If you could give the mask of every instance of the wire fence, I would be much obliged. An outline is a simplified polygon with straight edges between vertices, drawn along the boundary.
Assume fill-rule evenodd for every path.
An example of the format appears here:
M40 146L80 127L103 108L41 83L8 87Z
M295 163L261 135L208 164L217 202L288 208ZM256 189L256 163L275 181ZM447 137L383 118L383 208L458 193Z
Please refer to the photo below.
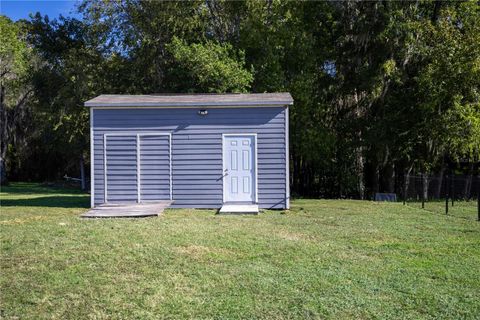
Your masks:
M480 176L466 175L451 175L436 175L432 176L422 175L409 175L405 177L403 192L403 200L404 204L441 214L449 215L461 218L475 220L480 220Z

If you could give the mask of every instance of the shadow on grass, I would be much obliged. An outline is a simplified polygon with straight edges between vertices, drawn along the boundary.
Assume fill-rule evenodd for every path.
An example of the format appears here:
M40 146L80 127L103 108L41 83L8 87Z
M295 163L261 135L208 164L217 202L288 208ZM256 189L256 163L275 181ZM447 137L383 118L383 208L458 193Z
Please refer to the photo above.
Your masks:
M85 195L79 195L77 196L49 196L33 198L23 199L5 199L0 201L0 205L3 207L48 207L71 208L89 208L89 197Z
M82 194L86 194L77 188L67 187L62 187L57 185L51 186L45 184L24 182L13 182L5 186L1 186L1 193L20 194L56 194L60 193L65 194L75 194L73 195Z

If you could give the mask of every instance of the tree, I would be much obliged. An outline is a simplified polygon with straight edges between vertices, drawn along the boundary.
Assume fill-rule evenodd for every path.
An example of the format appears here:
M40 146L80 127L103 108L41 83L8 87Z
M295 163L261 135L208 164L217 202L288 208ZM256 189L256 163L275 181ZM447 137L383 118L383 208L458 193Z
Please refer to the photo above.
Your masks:
M112 87L110 92L133 93L149 93L171 92L179 88L176 79L177 74L174 69L176 65L171 54L167 49L167 45L171 43L174 36L189 43L203 43L206 38L205 1L116 1L86 0L78 7L84 16L84 21L88 28L91 40L97 43L99 48L106 57L114 58L118 62L116 72L116 83L107 83Z
M101 93L149 94L167 92L261 92L290 91L296 103L290 110L290 155L292 194L313 197L370 197L374 192L399 190L399 177L408 172L442 172L446 162L461 158L478 162L480 149L479 78L480 53L479 6L477 2L367 2L355 1L333 2L248 1L119 1L85 0L79 6L83 19L49 19L37 14L23 24L28 44L24 49L42 62L31 72L17 72L16 78L26 82L7 90L11 94L32 88L29 117L16 117L23 125L35 129L27 132L28 148L21 147L26 143L10 143L18 178L27 176L36 179L56 179L65 171L78 170L79 160L86 155L88 148L88 113L82 102ZM9 102L8 110L24 110ZM49 164L40 169L35 158Z
M23 167L22 171L40 172L44 174L44 178L48 177L58 179L68 172L77 177L79 172L83 172L83 166L89 153L89 112L82 104L93 95L102 93L105 88L103 75L107 67L109 60L105 60L89 37L85 24L77 19L63 18L51 20L37 13L28 24L29 33L28 40L34 51L42 58L42 65L31 75L31 83L37 99L33 106L36 125L40 132L31 138L36 144L30 154L34 154L38 158L44 159L52 165L42 169L37 166Z
M26 44L25 39L25 34L19 24L15 24L11 20L4 16L0 15L0 58L0 101L1 135L0 170L0 183L4 185L7 181L7 176L6 171L8 163L7 155L13 143L20 144L25 135L24 135L26 128L24 125L29 114L28 109L28 102L32 95L32 89L26 80L31 63L32 56L31 51Z
M198 92L219 93L232 92L236 93L243 92L247 92L250 88L253 78L252 73L245 69L245 55L243 51L235 51L231 44L221 44L206 40L205 44L193 44L189 45L185 42L174 36L171 43L166 46L167 50L171 53L175 60L176 64L174 73L178 75L178 82L179 86L176 91L189 92Z
M417 76L419 109L425 116L422 122L424 134L423 146L430 151L424 160L432 167L441 157L448 156L454 158L465 157L475 161L480 160L480 51L480 9L478 3L470 2L464 2L454 7L444 6L437 11L434 21L428 20L423 22L421 36L423 40L417 54L422 56L424 62Z

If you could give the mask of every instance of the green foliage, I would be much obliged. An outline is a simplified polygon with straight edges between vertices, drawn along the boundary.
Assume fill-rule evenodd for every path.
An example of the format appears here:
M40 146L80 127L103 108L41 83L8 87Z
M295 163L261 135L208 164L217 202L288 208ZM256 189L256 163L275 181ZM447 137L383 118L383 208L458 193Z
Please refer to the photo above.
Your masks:
M234 51L232 44L221 44L208 41L204 44L188 44L184 41L174 36L171 43L167 45L167 49L173 56L177 64L178 72L183 79L183 90L189 92L197 92L220 93L231 92L235 93L248 92L253 78L252 73L245 69L245 55L243 51Z
M29 32L28 41L32 44L35 51L42 61L41 66L32 72L31 79L36 99L30 102L35 111L34 115L37 131L30 137L31 149L27 154L29 166L25 166L19 170L24 178L37 179L48 176L52 179L59 179L65 174L72 176L78 176L78 165L81 157L87 157L89 144L89 111L82 105L91 95L102 91L102 81L97 76L104 65L101 53L94 49L88 41L85 25L76 19L67 19L63 18L51 21L36 14L27 24ZM51 166L41 167L42 162L31 162L31 157L47 159Z
M23 35L18 24L13 23L10 19L0 14L0 43L3 43L0 47L0 74L2 80L6 78L9 79L17 77L25 73L28 65L28 49L26 43L22 37Z
M21 105L17 105L22 99L28 89L28 85L27 78L32 59L31 50L27 45L25 38L26 35L20 23L14 23L7 17L0 15L0 45L0 80L2 88L1 94L2 98L2 108L13 109L22 107Z
M425 21L421 33L422 43L419 47L419 55L426 62L419 71L417 80L419 87L420 109L429 115L426 124L434 141L443 154L447 149L450 155L458 157L467 156L473 159L480 160L480 145L478 121L480 115L478 107L480 103L480 11L475 3L467 2L461 4L455 8L447 7L441 12L435 24L430 21Z
M0 155L0 182L3 186L7 181L7 170L10 170L14 165L11 160L11 155L17 152L24 150L25 137L30 133L31 122L30 121L30 110L28 107L28 101L31 96L32 91L30 83L30 78L29 69L34 67L35 63L35 59L25 41L25 32L21 23L14 23L5 16L0 15L0 120L0 134L1 138Z
M41 177L50 179L65 174L76 175L78 158L88 153L88 114L82 102L101 93L149 94L168 92L263 92L290 91L296 102L290 110L290 146L291 182L294 195L349 197L368 195L378 191L400 192L399 178L405 171L442 171L448 162L474 162L480 159L480 111L480 18L478 2L382 2L348 1L341 2L245 1L119 1L85 0L80 4L81 20L62 18L50 21L37 14L23 24L27 27L26 40L18 36L22 43L4 47L32 48L41 61L38 68L28 72L28 86L36 90L32 100L35 134L29 134L32 152L17 152L18 173L23 172L25 178L36 172L46 173ZM26 63L19 54L13 60L20 67ZM52 163L42 171L33 163Z

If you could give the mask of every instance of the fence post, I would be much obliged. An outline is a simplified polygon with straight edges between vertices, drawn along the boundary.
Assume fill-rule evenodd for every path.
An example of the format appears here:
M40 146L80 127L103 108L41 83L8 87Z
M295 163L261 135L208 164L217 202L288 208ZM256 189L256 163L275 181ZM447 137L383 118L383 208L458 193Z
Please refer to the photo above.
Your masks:
M407 185L408 173L404 175L404 179L403 192L403 205L407 204L406 203L407 189Z
M445 214L448 215L448 211L449 199L448 200L449 194L449 188L448 184L449 178L448 173L445 178L445 199Z

